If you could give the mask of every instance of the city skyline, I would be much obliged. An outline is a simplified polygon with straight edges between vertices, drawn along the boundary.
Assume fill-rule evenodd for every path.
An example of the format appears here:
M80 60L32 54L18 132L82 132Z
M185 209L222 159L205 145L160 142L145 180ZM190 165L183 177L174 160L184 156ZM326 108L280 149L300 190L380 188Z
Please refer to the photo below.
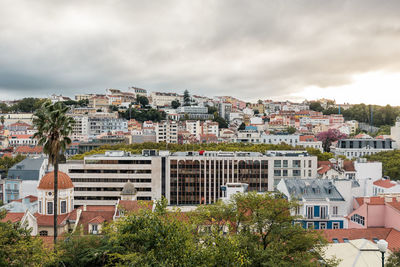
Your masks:
M400 101L393 97L400 84L400 54L397 48L400 19L397 15L400 8L400 3L396 1L333 1L328 3L319 1L295 2L270 1L263 3L248 3L225 1L211 2L163 1L147 3L137 1L99 2L95 5L89 2L69 3L54 3L50 1L0 3L1 22L0 27L0 99L9 100L30 96L48 96L54 93L71 96L80 93L99 93L108 88L126 89L130 86L137 86L152 91L168 91L182 93L186 88L193 94L209 96L214 95L231 95L245 101L264 99L300 101L305 99L332 98L338 103L355 103L400 105Z

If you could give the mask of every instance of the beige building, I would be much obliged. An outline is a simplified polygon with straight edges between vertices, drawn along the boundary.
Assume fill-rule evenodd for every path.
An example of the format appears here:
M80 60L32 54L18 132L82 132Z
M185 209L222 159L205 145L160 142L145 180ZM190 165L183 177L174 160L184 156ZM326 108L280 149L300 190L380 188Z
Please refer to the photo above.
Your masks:
M161 198L161 157L155 156L150 157L142 155L131 155L130 153L122 151L109 151L103 154L87 156L81 161L69 161L65 164L60 164L60 170L67 173L70 177L75 187L75 206L88 205L115 205L125 184L129 181L133 183L137 191L137 200L149 200Z
M178 143L178 123L175 121L163 121L161 122L156 124L156 142L177 143Z
M102 95L104 96L97 95L99 96L94 96L90 98L89 99L89 107L98 109L101 108L105 108L109 107L109 100L106 96Z

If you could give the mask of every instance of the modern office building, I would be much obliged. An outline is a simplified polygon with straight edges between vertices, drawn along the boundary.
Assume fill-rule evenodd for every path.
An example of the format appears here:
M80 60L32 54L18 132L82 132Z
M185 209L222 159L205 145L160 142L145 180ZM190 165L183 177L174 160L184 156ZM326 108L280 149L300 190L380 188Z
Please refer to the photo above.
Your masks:
M317 174L317 157L307 155L303 150L299 152L287 151L269 151L265 154L254 152L220 152L216 151L182 152L171 153L164 151L145 150L140 156L121 151L110 151L103 154L87 156L81 161L68 161L60 166L60 170L68 174L71 178L75 187L75 205L111 205L115 204L125 183L131 181L138 190L137 200L152 200L166 197L171 205L192 205L213 203L223 196L223 186L227 183L245 183L249 185L248 190L261 192L274 190L277 183L283 178L315 178Z
M85 157L84 160L76 161L69 161L65 164L60 164L60 171L68 174L74 184L75 190L75 206L88 205L115 205L125 184L129 181L133 183L137 190L137 200L148 200L161 198L161 157L155 154L155 156L135 155L122 151L110 151L103 154L93 155Z

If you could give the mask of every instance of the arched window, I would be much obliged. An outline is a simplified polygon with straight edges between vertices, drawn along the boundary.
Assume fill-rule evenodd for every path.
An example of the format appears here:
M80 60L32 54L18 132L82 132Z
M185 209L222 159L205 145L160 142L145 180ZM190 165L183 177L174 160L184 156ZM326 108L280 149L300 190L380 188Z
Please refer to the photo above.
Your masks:
M48 236L48 231L42 230L44 231L40 231L39 234L41 236Z

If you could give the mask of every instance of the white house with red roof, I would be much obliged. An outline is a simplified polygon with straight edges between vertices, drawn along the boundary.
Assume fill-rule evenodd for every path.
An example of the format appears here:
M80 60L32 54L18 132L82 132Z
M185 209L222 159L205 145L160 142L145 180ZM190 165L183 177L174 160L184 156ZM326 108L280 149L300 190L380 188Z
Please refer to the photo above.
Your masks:
M397 181L393 181L385 177L381 179L373 182L372 189L373 195L376 196L380 194L383 194L396 193L400 194L400 183Z

